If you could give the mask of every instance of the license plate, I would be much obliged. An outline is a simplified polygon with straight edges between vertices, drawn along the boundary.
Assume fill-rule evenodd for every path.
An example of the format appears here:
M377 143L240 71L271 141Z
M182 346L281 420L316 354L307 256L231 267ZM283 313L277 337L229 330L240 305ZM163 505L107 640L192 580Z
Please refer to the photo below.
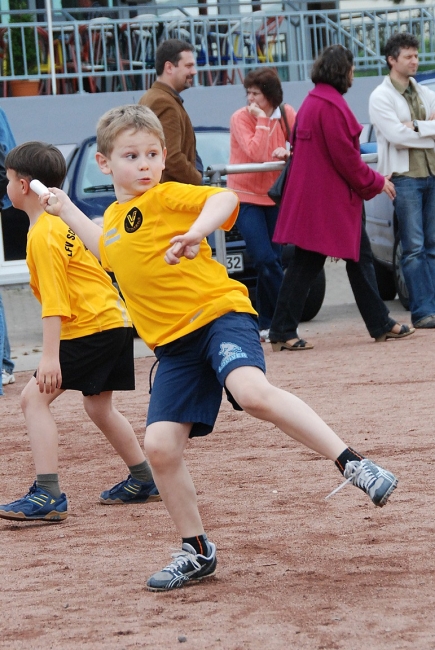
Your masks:
M241 272L244 270L244 266L243 257L242 253L235 254L227 254L226 258L227 262L227 268L228 274L232 274Z

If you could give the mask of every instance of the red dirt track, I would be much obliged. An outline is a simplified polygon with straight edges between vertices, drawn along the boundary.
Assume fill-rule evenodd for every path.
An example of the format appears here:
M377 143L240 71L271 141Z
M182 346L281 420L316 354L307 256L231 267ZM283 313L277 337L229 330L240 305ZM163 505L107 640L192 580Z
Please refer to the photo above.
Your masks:
M1 547L0 648L15 650L128 650L136 648L202 650L334 650L433 650L435 646L434 545L435 521L434 361L435 331L419 331L407 340L375 344L368 336L354 305L324 308L317 320L303 326L300 333L316 345L313 351L274 354L265 344L269 380L303 398L352 446L396 473L400 484L385 508L375 508L363 493L349 485L327 502L323 498L342 481L334 465L289 439L273 427L236 412L225 401L214 434L191 443L186 456L196 485L206 531L219 550L216 577L168 594L154 594L144 589L148 575L164 566L180 542L162 503L132 506L103 506L98 503L99 492L127 476L122 463L83 412L79 394L67 393L53 406L60 430L61 487L69 497L70 517L62 524L0 522ZM35 478L18 395L32 373L22 371L0 400L2 428L1 504L22 496ZM116 401L142 439L148 396L148 376L153 358L137 359L137 393L117 396ZM392 315L404 320L405 313L394 303Z

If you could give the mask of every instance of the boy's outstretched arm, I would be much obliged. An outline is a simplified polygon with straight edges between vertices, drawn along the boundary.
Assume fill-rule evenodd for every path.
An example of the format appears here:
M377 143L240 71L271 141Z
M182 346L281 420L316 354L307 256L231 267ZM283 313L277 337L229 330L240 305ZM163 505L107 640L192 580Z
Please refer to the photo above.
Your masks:
M91 220L73 204L65 192L57 188L49 188L50 191L56 195L57 201L52 204L48 204L49 195L42 196L40 200L46 212L54 216L58 216L70 227L97 259L100 259L99 243L103 229Z
M179 263L180 258L184 256L189 259L193 259L196 255L198 251L198 246L202 240L225 223L238 208L239 201L235 193L227 191L210 196L206 201L199 215L187 233L174 236L170 241L172 245L165 254L165 261L169 264L175 264Z

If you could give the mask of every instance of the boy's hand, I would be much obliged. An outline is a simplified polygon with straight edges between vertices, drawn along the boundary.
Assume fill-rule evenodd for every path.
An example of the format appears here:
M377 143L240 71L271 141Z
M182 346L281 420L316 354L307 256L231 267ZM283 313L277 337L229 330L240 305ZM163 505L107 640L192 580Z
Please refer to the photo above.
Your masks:
M183 235L177 235L170 240L171 246L166 253L164 258L167 263L171 265L178 264L181 257L185 257L191 260L195 258L199 251L200 243L204 237L202 234L191 229Z
M57 188L48 188L50 192L56 195L57 200L55 203L51 204L48 203L51 194L45 194L39 197L40 202L46 212L52 215L56 216L60 216L66 210L73 205L73 204L67 194L63 191Z
M61 387L62 383L62 374L60 368L59 359L51 359L43 356L36 372L36 383L38 384L40 393L54 393L56 389Z
M56 392L54 391L61 388L62 379L61 370L58 358L54 358L43 355L40 363L36 372L36 381L39 387L39 392L48 394Z
M100 260L100 255L99 244L102 232L101 225L90 219L76 207L65 192L57 188L48 188L56 197L56 202L52 204L48 204L49 194L44 195L39 198L40 203L48 214L60 217L75 233L96 258Z

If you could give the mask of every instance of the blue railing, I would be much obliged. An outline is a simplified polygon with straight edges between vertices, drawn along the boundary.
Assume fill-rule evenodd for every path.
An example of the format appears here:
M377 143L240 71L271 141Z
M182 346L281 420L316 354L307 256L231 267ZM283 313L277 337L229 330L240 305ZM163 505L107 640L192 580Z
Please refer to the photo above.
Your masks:
M1 13L0 37L1 87L4 96L10 94L10 81L20 79L30 79L38 82L38 91L43 94L58 93L67 93L147 89L155 79L154 58L157 45L166 38L181 38L195 44L198 72L196 83L202 85L238 84L242 82L247 70L263 66L275 66L283 80L304 80L308 78L312 62L325 46L339 42L354 52L357 70L380 75L384 70L383 44L391 33L398 30L410 31L421 39L421 63L435 66L434 6L425 7L389 8L373 11L343 11L299 12L291 10L203 16L189 13L187 4L182 7L175 8L167 15L153 13L131 16L131 9L92 9L92 18L77 20L77 13L63 11L54 13L50 31L44 12L40 11L27 14L34 22L15 22L23 16L17 12Z

